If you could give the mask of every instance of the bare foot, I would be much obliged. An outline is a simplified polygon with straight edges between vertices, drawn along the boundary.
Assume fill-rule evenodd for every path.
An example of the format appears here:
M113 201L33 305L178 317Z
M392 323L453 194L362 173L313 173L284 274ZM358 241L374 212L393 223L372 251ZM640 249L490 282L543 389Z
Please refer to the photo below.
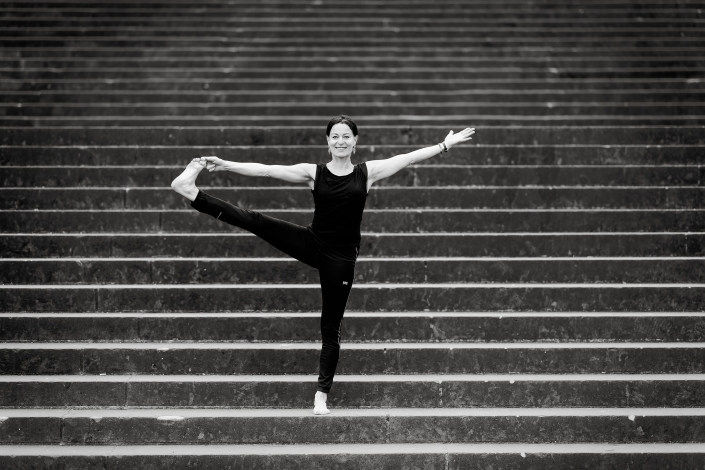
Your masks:
M206 162L198 158L194 158L180 175L175 178L171 184L173 190L187 198L191 201L195 200L198 193L198 189L195 185L195 181L200 172L205 168Z
M313 411L315 415L323 415L331 413L327 408L326 403L327 398L327 394L319 391L317 391L314 400L314 411Z

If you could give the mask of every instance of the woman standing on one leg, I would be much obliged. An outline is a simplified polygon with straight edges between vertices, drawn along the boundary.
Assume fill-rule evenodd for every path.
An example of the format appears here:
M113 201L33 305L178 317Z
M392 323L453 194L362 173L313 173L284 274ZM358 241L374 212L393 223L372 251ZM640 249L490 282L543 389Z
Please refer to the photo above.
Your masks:
M190 199L192 208L251 232L285 253L319 270L322 298L321 332L322 342L319 370L318 389L314 399L314 414L327 414L326 400L332 384L339 356L341 323L353 280L355 263L358 257L360 242L360 224L368 191L375 182L393 175L401 169L444 152L457 144L471 139L474 129L468 128L455 135L452 130L442 143L387 159L370 161L353 165L350 160L356 149L358 135L357 126L349 117L342 115L329 121L326 131L328 150L333 159L327 164L300 164L288 166L232 162L215 157L195 158L172 183L173 190ZM309 226L303 227L235 206L200 191L195 185L196 178L203 168L213 171L231 171L248 176L268 176L289 182L306 184L312 189L315 206L314 218Z

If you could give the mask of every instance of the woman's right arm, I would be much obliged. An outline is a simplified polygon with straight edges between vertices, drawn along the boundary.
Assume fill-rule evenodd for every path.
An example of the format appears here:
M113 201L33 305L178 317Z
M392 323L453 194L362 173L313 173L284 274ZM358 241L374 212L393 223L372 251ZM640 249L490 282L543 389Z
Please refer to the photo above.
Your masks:
M200 157L206 161L206 168L209 171L230 171L247 176L271 177L292 183L306 183L312 186L315 177L316 165L305 163L287 166L283 165L268 165L256 163L246 163L226 161L214 156Z

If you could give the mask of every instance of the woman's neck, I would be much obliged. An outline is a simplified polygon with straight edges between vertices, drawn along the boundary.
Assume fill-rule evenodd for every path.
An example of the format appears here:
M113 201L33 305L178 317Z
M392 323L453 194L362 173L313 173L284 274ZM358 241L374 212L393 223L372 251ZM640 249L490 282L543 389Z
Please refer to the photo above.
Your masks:
M348 174L353 167L350 156L346 157L340 158L333 157L331 161L327 165L328 169L332 172L338 176Z

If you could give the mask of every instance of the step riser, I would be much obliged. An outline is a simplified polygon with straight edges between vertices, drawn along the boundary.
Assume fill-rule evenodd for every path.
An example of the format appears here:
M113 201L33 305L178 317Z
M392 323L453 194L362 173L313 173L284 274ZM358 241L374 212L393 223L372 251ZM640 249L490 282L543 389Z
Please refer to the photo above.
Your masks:
M141 61L120 59L113 57L96 58L91 60L49 57L31 58L12 58L0 55L0 69L33 70L48 68L60 69L64 72L91 69L104 73L114 70L137 69L142 68L151 70L166 69L196 69L202 73L212 69L251 68L284 69L299 68L308 63L313 67L328 65L348 68L359 67L386 69L393 68L432 68L440 67L446 70L473 68L476 72L489 69L510 67L514 69L539 67L546 68L550 66L568 69L576 69L582 67L589 69L607 68L617 70L641 68L698 68L705 67L705 60L701 57L637 57L629 59L625 57L567 57L529 58L520 56L503 58L491 57L461 57L451 62L448 57L420 57L413 55L401 57L377 57L373 50L368 58L362 54L328 56L327 60L306 54L296 58L288 54L268 57L238 57L227 58L216 55L205 55L200 58L165 58L160 56ZM172 101L180 101L180 97L172 97ZM313 101L321 101L323 94ZM648 97L652 102L654 97Z
M263 44L244 46L230 46L222 44L214 47L191 46L187 47L161 47L149 48L131 47L89 46L66 48L49 46L41 48L5 47L1 56L7 60L20 59L37 60L41 59L62 60L119 60L152 58L159 60L181 59L186 60L202 60L206 58L223 59L264 59L274 57L302 57L308 60L315 58L326 60L331 57L331 53L353 57L388 57L396 60L400 59L398 48L383 46L370 46L340 45L333 48L322 45L307 47L292 45L280 46ZM689 47L666 48L660 47L647 48L641 47L580 47L574 48L557 46L541 47L519 45L490 48L479 46L460 46L436 47L433 43L422 47L414 48L412 52L402 57L423 58L429 60L463 56L465 60L497 60L511 58L572 61L589 60L605 60L620 56L629 60L642 59L646 61L666 61L678 58L701 60L703 56L702 51L697 48Z
M597 102L611 105L614 101L636 103L643 107L652 103L669 104L700 102L705 98L701 90L691 87L686 90L655 91L651 93L635 93L630 90L595 91L591 93L587 90L549 90L519 91L507 87L501 92L501 87L494 91L465 90L456 94L429 91L405 92L371 92L349 93L345 99L353 99L359 102L372 102L380 104L394 104L455 103L460 99L466 102L521 103L534 103L545 106L548 102L562 104L577 102ZM0 103L14 104L22 103L23 107L36 103L41 103L47 108L53 105L70 105L94 103L128 104L161 103L183 103L208 104L219 106L226 104L238 105L256 103L272 103L270 104L317 102L341 102L341 94L322 91L318 93L310 92L284 93L274 89L268 92L257 92L253 89L251 93L201 91L200 93L192 92L181 92L176 98L173 91L165 91L150 93L109 93L98 91L91 91L90 86L80 92L70 93L54 92L55 86L42 92L22 92L6 93L0 97Z
M444 317L422 318L410 313L408 317L345 317L342 330L343 342L414 341L429 342L479 342L632 341L637 342L660 341L672 342L705 341L705 319L701 317L570 317L566 318L544 317L512 317L504 318ZM137 342L180 341L243 341L276 342L320 341L320 321L318 317L272 318L237 317L219 318L200 317L196 318L121 318L103 317L98 313L93 317L65 318L0 317L0 341L133 341Z
M450 443L513 442L548 443L604 442L619 443L679 442L705 442L702 417L665 416L661 417L637 417L632 421L623 416L615 417L386 417L357 417L325 419L311 416L298 418L192 418L179 421L159 421L154 418L104 418L97 420L86 418L8 418L0 432L0 442L10 444L163 444L169 443L192 444L290 444L307 442L324 443L417 443L429 442Z
M705 187L699 188L658 187L648 188L633 187L629 188L563 188L559 187L537 188L498 188L494 189L474 188L382 188L371 189L366 202L366 209L458 208L463 209L485 208L540 209L563 208L589 209L598 208L630 208L699 209L705 207ZM54 188L50 189L4 188L0 191L0 209L82 209L110 210L115 209L190 209L190 201L171 189L123 188L107 189L81 188L74 189ZM300 184L295 187L248 189L210 188L205 181L199 186L210 195L243 208L267 210L296 209L313 209L313 199L310 189Z
M539 260L512 260L492 261L470 260L393 260L382 261L358 259L355 271L355 282L362 283L548 283L705 283L705 259L675 260L577 260L573 261ZM95 261L88 260L75 261L18 261L0 260L0 283L5 284L260 284L318 284L320 280L317 270L306 268L297 260L265 261L254 260L222 261L139 261L135 260Z
M116 468L166 469L183 468L198 468L204 470L220 470L224 468L243 470L255 468L261 470L278 470L282 468L305 468L309 470L327 470L331 468L383 468L389 470L466 470L470 468L487 469L493 468L533 470L552 470L610 468L638 468L642 470L703 470L702 455L697 453L631 454L560 454L542 453L521 455L514 453L457 454L451 451L444 451L438 454L344 454L238 455L168 455L169 449L165 449L165 455L110 456L0 456L0 464L6 468L33 470L42 467L78 470L91 469L102 470Z
M705 407L705 383L693 381L660 381L595 382L591 381L561 382L456 382L452 381L380 383L337 381L327 403L335 408L442 408L543 407L548 408L593 407L615 407L619 408L642 407ZM177 408L289 408L308 409L311 404L311 396L316 387L314 378L308 382L268 382L264 376L262 381L246 383L196 383L175 381L166 383L145 383L85 382L0 383L0 407L9 408L115 407L122 408L154 407Z
M150 128L121 129L109 128L73 128L69 129L53 128L20 128L4 129L0 142L4 145L167 145L202 145L206 146L223 145L316 145L325 151L325 126L334 112L328 117L322 117L313 126L297 126L287 129L278 129L269 127L210 127L194 129L171 127L166 127L160 122L153 122ZM659 126L629 127L585 127L576 128L524 127L513 128L505 127L482 128L478 126L473 142L485 145L565 145L569 144L630 145L664 145L668 144L687 145L705 145L705 134L702 126L689 126L674 128ZM417 145L431 145L444 137L448 130L442 126L400 126L392 120L385 126L361 127L361 138L374 144ZM204 126L208 122L202 121L199 125ZM366 122L360 121L360 126L364 126ZM466 151L471 152L469 144Z
M412 349L347 349L343 346L336 374L508 374L512 373L539 374L649 374L661 373L672 374L705 372L705 350L701 348L649 348L643 349L614 347L601 349L588 348L546 349L531 348L513 349L458 348ZM159 375L264 374L318 374L320 349L289 349L284 347L268 349L233 349L212 347L208 349L171 349L164 351L152 349L84 349L62 350L0 349L0 371L6 375L44 375L155 374Z
M377 182L374 186L456 186L472 185L511 186L539 185L546 186L677 186L681 185L694 186L705 185L705 166L681 167L602 167L598 168L582 167L526 167L522 168L502 167L479 168L470 166L445 168L429 166L425 167L410 167L386 179ZM0 179L3 187L132 187L169 187L172 181L182 168L141 168L137 167L117 168L63 168L59 167L43 168L22 167L6 168L0 167ZM277 179L248 177L229 172L208 173L206 183L211 186L285 186L291 184Z
M600 235L505 235L498 239L496 235L416 235L380 236L369 234L363 235L360 251L362 256L375 257L431 257L444 256L491 257L563 257L608 256L615 257L682 256L705 256L705 234L638 234ZM189 235L155 236L138 234L123 236L101 235L0 235L0 252L4 258L129 257L199 257L217 258L238 257L282 257L282 253L253 235L211 235L198 233Z
M163 33L167 27L176 33L196 31L203 33L216 32L250 31L254 28L261 31L270 31L275 28L290 31L303 28L324 30L332 27L322 10L299 17L292 11L271 11L270 16L253 14L248 10L244 14L220 19L211 10L210 15L195 15L191 18L172 14L138 18L120 13L112 17L107 13L86 17L65 11L61 18L52 17L51 13L38 11L30 17L9 13L0 19L0 26L4 32L23 26L29 31L74 31L85 28L92 33L103 31L119 32L124 31L158 31ZM682 15L686 18L656 17L656 12L641 19L600 14L566 15L555 19L549 15L520 18L515 15L490 15L485 12L474 14L461 10L455 15L436 10L431 18L421 22L419 18L400 17L397 10L392 18L375 18L369 10L363 11L346 21L342 29L381 29L400 28L425 31L444 25L450 30L463 27L471 28L476 31L484 31L494 23L499 31L505 31L513 25L523 31L534 31L538 28L565 32L569 27L576 31L613 29L617 30L685 28L689 29L703 23L698 14ZM337 14L339 10L329 10L328 14Z
M490 116L474 114L465 114L431 117L423 113L412 115L382 115L374 114L356 117L369 125L403 124L412 126L422 120L430 120L447 128L465 128L470 121L476 126L499 126L513 125L518 127L531 123L578 126L585 125L612 125L616 126L629 125L634 126L667 125L696 126L705 124L705 115L699 114L678 115L674 117L658 113L645 116L636 116L626 113L619 115L574 116L563 113L555 113L548 115L503 115ZM234 116L222 117L218 116L190 117L155 116L147 118L137 118L128 116L79 118L69 117L30 117L0 116L1 127L53 127L57 129L80 127L119 127L130 128L134 126L149 127L156 124L174 126L199 128L205 125L238 126L245 124L261 126L266 125L286 127L290 126L313 125L329 120L329 116L323 114L318 116L304 115L288 116Z
M318 144L309 146L273 147L244 147L240 148L208 146L165 148L135 147L103 147L83 148L80 143L75 147L52 147L50 143L45 147L0 147L0 164L17 166L58 165L121 165L126 166L149 165L170 165L183 167L195 157L213 155L227 160L289 165L303 162L322 163L329 161L323 132L317 137ZM705 147L671 145L663 147L659 145L648 146L643 143L635 146L578 146L574 147L532 146L508 147L459 146L440 158L423 161L424 165L544 165L556 166L542 171L554 171L558 176L570 171L569 165L610 165L616 168L582 168L586 172L598 171L627 173L639 170L628 168L619 168L618 165L689 165L688 170L694 172L699 168L702 176L702 157ZM395 155L411 152L443 138L443 130L438 130L433 137L429 131L425 141L412 146L403 145L391 146L360 145L354 161L388 158ZM222 178L236 178L235 174L230 172L209 173L213 182ZM491 168L487 170L498 178L504 171L511 172L524 170ZM394 176L403 178L411 172L420 170L410 168ZM266 184L267 178L248 179L250 185L254 182ZM368 130L364 130L358 141L369 141ZM481 130L483 141L486 130ZM121 133L120 128L112 132ZM139 167L131 171L142 171ZM179 129L178 133L189 131Z
M353 288L347 304L347 311L418 311L426 308L436 311L611 311L616 312L700 311L705 303L705 288L701 287L554 287L518 287L504 286L441 288L425 287L421 284L412 288L390 288L383 285L373 288ZM32 289L3 286L0 290L2 312L179 312L320 311L320 287L313 285L307 287L268 289L254 287L237 289L192 287L167 288L158 286L138 289L127 287L80 288L58 287L47 289L39 287Z
M680 37L680 30L652 37L648 32L622 33L615 35L604 34L597 39L589 33L582 35L557 35L552 37L525 35L506 37L495 36L487 41L488 45L499 47L531 45L537 47L547 47L552 45L577 48L626 47L703 48L705 41L693 31L686 37ZM145 48L160 47L222 47L225 41L219 38L218 34L203 37L193 36L187 37L161 37L157 35L149 35L143 39L138 37L130 38L94 35L88 36L59 36L43 35L19 38L13 32L0 37L0 45L10 48L37 48L79 46L139 47ZM409 32L406 37L400 38L393 36L368 38L364 36L337 39L342 47L358 46L379 47L380 40L384 39L384 47L397 47L412 50L417 47L425 47L448 48L461 46L470 47L476 46L486 33L479 33L473 37L454 37L450 38L429 33L424 39L418 39L418 32ZM266 45L280 47L294 46L303 47L321 47L323 34L319 37L312 36L297 38L292 34L285 38L277 38L270 34L255 38L243 36L228 38L227 43L229 47ZM331 32L325 32L329 37Z
M702 116L705 112L705 105L694 98L691 103L633 103L628 107L604 102L585 105L579 103L525 104L475 103L471 100L459 103L401 105L388 103L366 105L343 103L320 104L292 103L284 105L265 103L260 104L221 106L168 104L148 107L137 104L133 106L118 106L114 103L106 103L101 106L66 105L58 106L54 104L42 105L24 104L20 107L12 102L0 107L0 114L9 118L18 118L51 120L64 117L68 120L86 120L94 118L101 120L132 119L139 115L142 121L146 118L163 117L168 120L184 119L188 122L197 121L199 116L209 120L247 118L251 116L271 116L274 120L286 118L289 114L297 116L323 116L334 113L343 106L352 116L372 116L383 113L390 116L403 115L423 115L432 120L434 116L471 115L484 119L514 117L518 119L528 116L552 117L565 114L568 118L583 119L607 116L616 119L621 116L637 119L639 115L648 120L649 116L678 117L682 115Z
M445 92L454 91L465 92L470 85L474 91L487 90L491 92L508 89L527 92L542 91L549 89L566 92L587 91L601 92L609 90L628 88L634 90L642 90L646 93L676 89L683 90L683 79L665 77L661 79L605 79L559 78L528 80L507 79L449 80L439 80L431 81L391 79L385 80L307 80L287 77L279 79L263 80L228 79L204 82L200 80L183 79L135 80L77 80L37 79L21 83L14 80L0 80L0 90L12 92L42 92L47 90L64 91L112 91L138 92L153 91L160 93L167 91L174 93L183 92L254 91L275 91L290 90L295 92L324 90L323 94L334 91L351 92L357 91L418 92L421 85L425 91ZM705 86L705 82L687 83L687 89L699 93Z
M642 231L665 232L705 232L705 211L656 211L611 211L599 212L583 211L491 212L395 211L374 213L369 210L363 216L362 227L363 231L383 233L416 232L503 232L635 232ZM0 211L0 229L3 233L80 232L115 232L224 233L243 232L237 228L192 210L186 211L145 212L57 211ZM265 211L267 215L304 226L310 224L313 214L307 211L285 212Z

